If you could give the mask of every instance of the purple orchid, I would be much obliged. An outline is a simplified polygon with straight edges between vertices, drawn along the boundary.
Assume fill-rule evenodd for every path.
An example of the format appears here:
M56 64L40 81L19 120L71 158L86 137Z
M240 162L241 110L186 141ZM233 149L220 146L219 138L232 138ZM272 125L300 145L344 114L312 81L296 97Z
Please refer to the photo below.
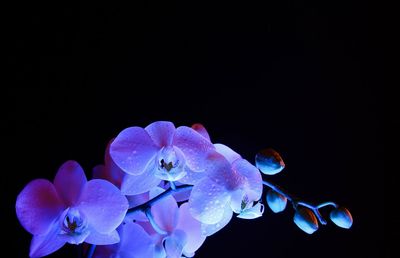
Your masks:
M184 203L179 208L177 202L171 195L164 198L152 206L150 211L152 224L142 211L131 214L127 216L126 223L123 223L118 230L121 234L121 242L113 246L101 247L97 249L94 257L102 258L103 257L110 257L110 255L120 255L117 257L135 257L180 258L182 254L188 257L193 257L195 252L202 245L206 238L202 233L202 224L197 220L192 217L189 211L188 203ZM149 194L149 200L162 193L164 189L158 187L151 190Z
M150 124L146 128L136 127L131 127L124 130L114 139L110 146L110 156L117 166L123 171L132 176L124 177L122 182L121 189L123 193L131 195L146 192L159 184L161 180L174 181L178 181L185 184L194 184L204 176L202 172L205 170L209 153L215 151L215 147L207 139L190 127L182 126L175 128L174 124L170 122L160 121Z
M117 187L105 180L97 179L87 181L84 171L76 161L66 161L59 169L54 180L54 184L44 179L37 179L30 182L17 197L16 208L17 217L24 228L33 235L30 250L30 257L41 257L56 251L66 243L77 244L84 242L99 245L113 244L119 242L119 236L116 229L122 222L128 208L128 203Z
M263 206L261 203L253 204L261 198L263 188L261 175L257 168L252 165L238 154L225 145L219 144L214 144L218 152L210 155L207 169L205 177L193 187L189 201L190 210L192 215L201 222L210 226L203 233L209 235L214 233L228 223L232 215L232 212L239 213L238 217L248 219L256 218L262 215L263 211Z
M130 258L142 258L144 257L161 258L165 257L165 251L157 248L155 238L151 236L145 231L141 225L132 221L127 221L122 223L118 229L121 240L119 243L111 245L106 245L98 246L93 256L95 258L107 258L111 257Z
M295 198L281 188L266 180L262 181L261 172L270 175L280 172L285 166L279 154L271 149L262 150L256 157L256 166L251 164L230 148L222 144L213 144L207 131L202 124L195 124L191 127L181 126L176 128L172 122L160 121L150 124L146 128L131 127L124 130L106 146L104 165L97 165L93 170L93 180L88 181L83 170L76 161L67 161L59 168L53 183L44 179L32 180L18 195L16 203L16 214L22 226L33 235L30 250L30 257L41 257L56 251L66 243L77 244L87 243L91 246L86 253L86 258L127 257L177 258L193 257L207 237L217 232L229 223L234 213L241 219L253 219L262 216L264 208L260 201L264 185L272 189L266 195L267 203L275 213L285 209L287 201L291 201L295 210L294 223L304 231L310 234L317 230L319 226L327 223L318 209L330 206L334 207L330 214L331 220L341 228L350 228L353 220L349 210L332 202L326 202L315 205Z
M155 181L151 180L145 182L154 182L158 184L156 186L152 187L143 183L139 181L142 177L138 176L133 176L129 174L123 172L115 163L111 158L109 150L110 149L110 145L114 139L112 139L109 143L106 148L104 165L98 165L93 168L93 178L104 179L109 181L115 185L120 189L123 182L125 183L124 185L127 189L126 193L125 193L129 203L130 208L137 206L149 200L148 192L143 192L143 189L152 188L159 186L165 189L169 188L171 186L162 182L158 179L154 177L151 179L156 179ZM190 194L190 190L185 191L174 194L175 199L178 201L184 201L188 200ZM176 187L183 184L179 182L175 182ZM138 195L137 192L142 192Z
M179 257L183 254L187 257L193 257L195 252L202 245L206 238L206 237L202 235L202 224L191 216L187 202L182 204L179 208L177 202L172 196L168 196L161 201L152 206L151 213L153 215L155 223L166 233L162 234L158 234L158 239L157 243L160 248L164 246L166 255L172 258ZM164 191L163 189L157 188L150 192L150 198L152 198Z

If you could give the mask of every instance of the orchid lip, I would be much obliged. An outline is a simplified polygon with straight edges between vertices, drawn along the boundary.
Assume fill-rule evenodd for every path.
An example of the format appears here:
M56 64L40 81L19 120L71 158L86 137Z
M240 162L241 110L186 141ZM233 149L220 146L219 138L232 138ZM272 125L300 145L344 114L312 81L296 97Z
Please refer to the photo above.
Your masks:
M74 235L79 235L85 232L87 228L87 221L84 215L81 213L75 208L68 208L68 209L64 211L61 217L62 218L61 223L62 233L65 234L73 236Z
M185 159L183 153L177 148L173 146L166 146L161 149L158 153L155 161L156 165L155 175L159 178L163 180L174 181L178 180L184 177L186 173L184 169L185 165Z

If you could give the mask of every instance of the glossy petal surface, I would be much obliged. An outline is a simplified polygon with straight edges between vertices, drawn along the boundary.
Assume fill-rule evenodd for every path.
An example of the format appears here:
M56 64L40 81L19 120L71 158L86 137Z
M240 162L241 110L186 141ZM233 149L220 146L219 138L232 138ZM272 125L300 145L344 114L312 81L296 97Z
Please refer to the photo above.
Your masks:
M65 206L59 197L57 192L53 184L47 180L41 179L36 179L27 184L18 196L16 203L16 210L17 216L20 222L25 229L32 234L37 235L46 233L53 221L57 219L60 214L64 210Z
M99 179L95 179L90 181L86 184L81 196L78 208L82 211L87 218L90 225L99 233L109 233L118 227L122 221L128 208L128 202L125 196L123 196L117 187L107 181Z
M125 172L132 175L138 175L143 173L149 163L156 154L159 149L147 132L143 128L137 127L131 127L122 131L113 141L110 146L110 154L113 160L116 164L119 167Z

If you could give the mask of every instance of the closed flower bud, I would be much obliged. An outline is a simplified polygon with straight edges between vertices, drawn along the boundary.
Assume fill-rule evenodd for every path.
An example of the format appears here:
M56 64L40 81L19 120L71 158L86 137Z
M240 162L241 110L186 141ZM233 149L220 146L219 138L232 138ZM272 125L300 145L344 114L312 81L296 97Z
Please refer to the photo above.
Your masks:
M284 196L271 189L267 192L266 199L268 205L274 213L278 213L283 211L286 207L287 202L287 198Z
M348 229L352 226L353 220L352 216L348 209L347 209L344 207L341 207L333 209L330 214L330 219L338 226L342 228Z
M314 233L318 228L318 222L316 217L313 212L309 209L305 208L301 208L296 211L296 212L294 216L294 221L297 226L302 230L307 233L310 234Z
M279 153L272 149L264 149L259 152L256 156L255 163L256 163L256 167L263 173L269 175L273 175L278 173L282 171L285 166L283 160L279 154Z

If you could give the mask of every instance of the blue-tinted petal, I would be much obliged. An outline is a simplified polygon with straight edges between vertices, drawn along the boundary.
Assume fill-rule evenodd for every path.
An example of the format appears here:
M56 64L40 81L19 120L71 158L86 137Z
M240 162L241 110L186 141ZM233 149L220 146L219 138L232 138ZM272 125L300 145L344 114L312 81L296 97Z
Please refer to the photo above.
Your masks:
M206 178L197 184L193 187L189 201L190 212L193 217L203 223L210 224L214 224L219 222L223 218L225 206L227 206L230 199L229 193L226 188L218 184L211 180Z
M224 227L229 223L231 219L233 214L232 209L228 206L230 205L226 205L224 210L223 215L220 221L214 224L202 224L201 229L202 227L202 235L205 236L209 236L214 234L220 230Z
M178 206L176 201L171 195L164 198L157 202L151 207L151 211L152 215L153 216L155 221L160 228L168 232L172 232L175 228L178 222ZM150 198L154 198L153 192L154 188L150 193ZM159 188L161 191L165 191L163 189Z
M201 135L191 128L185 126L181 126L176 129L175 135L173 141L174 146L178 147L183 153L185 157L187 164L192 171L203 171L207 163L207 157L210 152L215 150L214 146L205 138Z
M121 192L126 195L135 195L147 192L151 189L155 187L159 184L161 180L154 175L154 166L148 166L145 171L145 172L139 175L132 175L126 174L123 179L122 181L121 188Z
M179 219L178 224L176 228L177 230L181 230L186 233L186 243L184 246L184 253L190 254L195 252L204 242L206 237L202 235L201 228L201 224L198 220L194 219L190 213L188 203L185 203L180 206L179 211Z
M111 231L110 233L104 234L98 232L92 229L90 232L90 234L86 237L85 242L90 244L101 245L109 245L118 243L120 240L120 238L116 230Z
M26 230L32 234L37 235L46 233L51 225L62 212L65 208L65 206L59 197L57 192L53 184L47 180L41 179L36 179L27 184L18 196L16 203L16 214L21 224Z
M129 222L121 226L121 239L119 251L119 257L124 258L135 258L154 257L155 249L154 241L145 231L141 226L133 222Z
M175 131L175 127L173 123L172 122L164 121L159 121L152 123L145 128L145 129L153 140L155 144L161 148L161 147L168 146L172 145L173 138Z
M70 160L64 163L59 169L55 177L54 182L55 187L59 195L66 205L69 206L76 204L79 197L87 180L84 172L80 165L75 161Z
M234 171L235 171L244 178L244 182L243 187L245 190L247 198L252 202L253 201L258 201L261 197L263 189L262 179L261 174L258 169L246 160L244 159L239 159L232 163L232 167Z
M210 138L210 137L207 131L203 125L199 123L195 123L197 124L193 124L191 128L193 129L200 134L209 141L211 141Z
M232 169L232 165L220 154L216 152L214 152L209 155L207 159L206 168L205 172L209 178L219 185L223 185L228 191L232 191L243 185L243 178L237 171Z
M97 231L100 233L109 233L117 228L122 222L128 208L128 202L125 196L123 196L118 188L106 180L98 179L93 179L86 184L79 201L78 209L83 212L87 219L89 224Z
M110 146L110 154L113 160L116 164L119 167L125 172L132 175L138 175L143 173L148 165L153 159L158 152L159 148L153 141L149 135L143 128L137 127L131 127L122 131L113 141Z
M227 146L222 144L214 144L215 147L217 152L221 154L231 163L232 163L236 160L241 158L241 156L237 153Z
M54 222L51 226L51 228L46 234L36 235L33 236L30 247L30 256L31 258L42 257L50 254L56 251L62 247L66 242L66 241L59 237L60 230L59 226L57 222Z
M180 230L175 230L172 234L167 237L166 237L164 245L165 245L165 250L168 258L180 258L183 252L183 249L186 244L187 240L187 236L186 236L185 232L184 232Z
M193 185L197 183L206 176L206 173L204 172L195 172L191 171L189 167L187 165L184 169L186 173L185 172L185 176L178 180L179 183Z

